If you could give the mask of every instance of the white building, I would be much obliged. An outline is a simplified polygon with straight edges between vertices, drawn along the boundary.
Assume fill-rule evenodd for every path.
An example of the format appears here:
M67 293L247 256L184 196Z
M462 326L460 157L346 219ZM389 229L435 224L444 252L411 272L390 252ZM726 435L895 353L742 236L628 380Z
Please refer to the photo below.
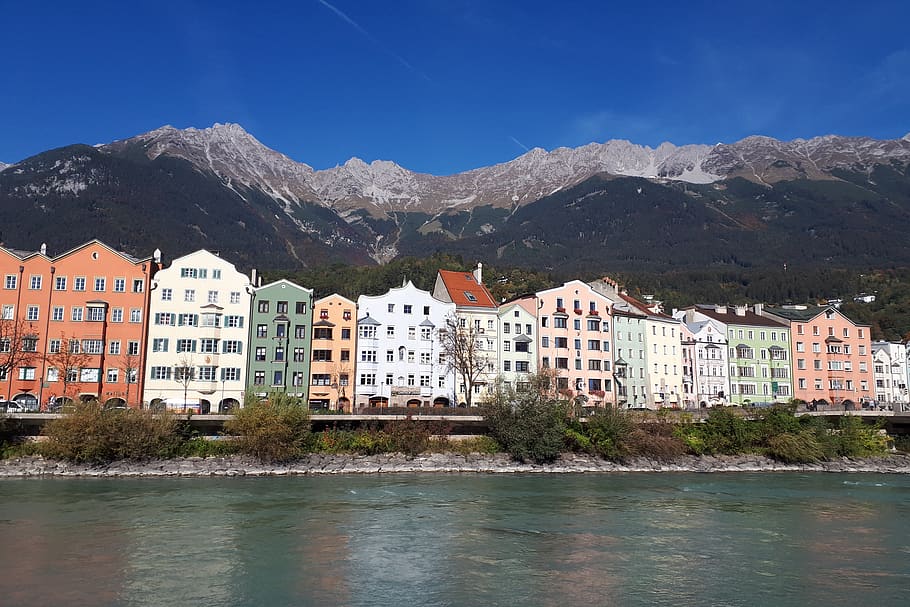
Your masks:
M684 323L691 336L694 348L692 364L692 374L695 404L700 407L725 405L729 392L727 339L723 324L713 319L705 318L696 321L694 310L674 311L674 317Z
M146 377L143 399L146 404L155 406L163 402L175 409L186 408L217 411L243 403L244 394L252 282L232 264L205 250L200 250L174 260L169 267L158 272L152 282Z
M874 341L872 345L874 388L875 400L882 404L893 406L895 410L904 410L909 402L907 383L907 348L905 344L881 341Z
M455 382L453 374L447 367L441 353L438 330L445 327L446 318L455 313L455 304L436 300L429 292L418 289L410 281L401 287L390 289L386 294L378 296L361 295L358 300L357 382L355 392L355 407L378 406L404 407L409 406L452 406Z

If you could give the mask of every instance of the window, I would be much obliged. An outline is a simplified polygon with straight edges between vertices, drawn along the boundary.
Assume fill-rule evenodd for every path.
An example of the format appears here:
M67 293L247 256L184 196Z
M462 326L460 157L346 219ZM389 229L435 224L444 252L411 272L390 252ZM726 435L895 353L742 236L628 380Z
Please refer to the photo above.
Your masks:
M430 306L424 306L423 309L423 314L424 316L428 316L430 313Z
M134 293L140 293L144 292L144 279L134 279L133 284L133 289L132 289Z
M212 272L212 279L216 279L217 280L221 279L221 270L219 269L213 269Z
M184 292L184 302L195 302L195 290L193 289L185 289Z
M87 308L88 312L88 321L95 322L104 322L105 313L106 311L104 307L98 306L90 306Z
M412 305L408 304L404 304L406 305L403 305L403 310L404 314L412 314Z
M218 339L212 338L204 338L200 340L200 353L218 353Z
M503 360L503 371L507 371L505 372L511 371L511 361L507 360Z
M295 313L299 315L306 314L307 305L306 302L295 302Z
M360 382L359 380L360 385L376 385L376 373L361 373L360 376Z
M239 292L232 291L231 293L230 291L230 298L229 300L231 304L239 304L240 302L241 293Z
M273 370L273 378L272 385L283 385L283 371L279 370Z
M567 328L567 319L564 317L554 317L554 328L559 328L563 329Z
M5 275L5 289L17 289L17 275Z
M94 291L98 292L102 292L106 290L106 278L102 277L96 277L94 280Z
M198 274L197 269L193 268L180 268L180 278L197 278Z
M269 312L270 302L266 300L263 300L258 302L257 306L258 312L263 313L267 313Z
M222 353L231 354L242 354L242 342L237 340L226 340L222 342Z
M75 277L73 286L74 290L78 292L85 291L86 287L86 277Z
M515 361L515 372L528 372L529 368L529 364L528 361Z
M254 371L253 382L254 385L265 385L265 370L258 370Z
M507 352L511 351L511 342L510 342L506 340L504 341L503 342L503 349L506 353Z
M52 354L60 353L61 349L61 339L53 339L49 341L48 352Z
M221 375L220 377L221 381L240 381L240 368L221 368Z
M177 316L177 321L178 326L198 326L198 315L188 313L184 313Z
M266 347L256 347L254 355L254 361L265 361L267 356L267 351Z
M108 352L112 355L119 355L121 351L121 342L118 340L113 340L109 342L109 347Z
M225 327L230 328L243 328L243 317L235 315L230 315L225 318Z
M276 304L276 314L288 314L288 301L277 301Z
M209 290L207 294L207 302L211 304L217 304L218 302L218 291L214 290Z
M119 380L119 369L108 369L106 376L106 383L117 383Z
M331 383L331 374L313 374L312 379L312 384L322 386L329 386Z
M313 361L320 362L332 362L332 350L319 349L321 350L313 350Z
M360 325L358 328L358 334L360 338L365 339L376 339L376 325Z
M190 339L178 339L176 342L176 352L180 353L183 352L196 352L196 340Z
M64 276L57 276L54 281L54 290L59 291L66 291L67 278Z
M412 340L416 339L416 327L408 327L408 337L407 335L408 340Z
M125 278L115 278L114 283L113 292L125 292L125 285L126 281Z
M158 366L152 366L151 369L151 378L155 380L171 380L171 373L172 369L170 367Z
M161 300L164 301L172 301L173 292L171 288L163 288L161 292Z
M421 352L419 355L419 360L420 364L425 365L431 364L431 352Z
M293 362L305 362L305 349L298 347L293 349Z
M29 288L32 290L41 290L42 286L42 276L38 275L31 275L30 280Z
M201 322L200 326L205 327L216 328L220 328L220 315L215 313L204 313L200 315Z
M37 352L37 338L29 336L22 339L22 348L23 352Z
M351 329L349 328L342 328L341 331L341 339L343 340L347 340L351 339ZM331 330L329 330L329 339L331 339Z
M198 379L201 381L213 382L216 378L216 366L200 366L198 369Z
M122 323L123 321L123 315L124 311L123 308L113 308L111 315L111 322Z
M393 326L387 326L387 338L394 338L395 334L395 327Z
M9 304L4 304L2 310L2 320L12 320L14 317L14 306Z
M420 332L420 339L426 341L430 340L431 338L431 329L428 327L421 327Z
M276 346L274 352L274 356L273 360L279 362L285 360L285 352L284 347L280 346Z
M39 307L36 305L28 305L27 310L26 319L30 321L37 321L39 318Z
M323 327L315 327L313 333L313 340L332 340L332 329ZM344 339L344 335L345 329L342 329L342 339ZM350 337L350 329L347 329L348 333L348 340Z
M156 313L154 319L154 324L164 326L170 326L175 325L176 315L172 313Z
M94 355L102 353L104 345L102 340L98 339L82 339L82 350L84 353Z
M72 308L71 313L71 321L78 322L83 321L83 308L78 306Z
M168 338L154 338L152 341L152 352L168 352Z

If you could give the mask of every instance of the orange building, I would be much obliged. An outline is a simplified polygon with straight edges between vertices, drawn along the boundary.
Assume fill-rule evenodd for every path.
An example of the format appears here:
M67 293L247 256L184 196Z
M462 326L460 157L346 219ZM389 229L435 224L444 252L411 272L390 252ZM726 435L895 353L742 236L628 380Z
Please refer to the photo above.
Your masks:
M794 396L808 403L850 408L859 408L860 404L874 399L872 364L872 352L869 326L855 323L833 306L824 307L801 305L790 305L777 308L767 307L763 311L766 317L786 323L790 327L793 368Z
M351 412L354 384L357 318L356 303L338 294L333 294L316 301L313 305L314 313L312 344L311 376L309 394L309 405L312 410L335 409Z
M33 410L41 409L51 402L95 398L108 405L134 404L140 402L147 327L148 291L149 281L160 266L159 256L138 259L94 240L56 256L48 256L45 244L36 252L26 252L0 247L0 389L0 394Z

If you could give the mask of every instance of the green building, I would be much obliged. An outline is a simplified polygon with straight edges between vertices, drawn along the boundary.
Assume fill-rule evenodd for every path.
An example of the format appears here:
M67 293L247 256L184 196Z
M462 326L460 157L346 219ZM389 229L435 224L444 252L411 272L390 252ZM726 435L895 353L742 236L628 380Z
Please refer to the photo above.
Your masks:
M254 289L253 295L249 338L247 391L263 397L271 392L283 392L307 401L310 369L313 291L283 279Z

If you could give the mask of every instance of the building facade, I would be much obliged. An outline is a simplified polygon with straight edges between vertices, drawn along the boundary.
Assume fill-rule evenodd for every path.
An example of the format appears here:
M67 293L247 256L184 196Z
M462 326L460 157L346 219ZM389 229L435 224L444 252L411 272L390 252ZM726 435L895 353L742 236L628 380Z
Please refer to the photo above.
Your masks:
M478 264L474 272L439 270L433 292L433 297L441 301L455 304L455 314L458 324L458 330L467 334L475 341L478 356L486 361L484 368L470 386L463 373L456 370L456 375L462 375L456 379L456 398L458 405L476 405L493 392L500 368L498 358L499 345L498 341L499 309L492 296L482 281L482 264Z
M311 378L310 382L309 401L310 409L317 410L333 409L350 413L354 396L355 361L357 325L356 318L357 310L354 302L338 294L333 294L315 301L313 313L314 317L312 339Z
M863 325L858 325L833 306L787 305L789 306L763 308L765 316L788 325L791 341L790 354L793 364L794 397L815 405L827 405L857 407L873 398L871 366L870 327Z
M0 389L5 397L33 410L68 401L95 399L108 406L138 405L143 388L142 372L149 301L149 282L160 266L157 255L140 259L115 250L99 241L93 240L54 257L48 256L45 244L36 253L0 248L0 307Z
M499 348L500 376L505 386L518 389L528 387L529 377L537 373L537 348L538 344L537 333L536 298L529 295L504 304L499 307Z
M536 293L540 337L540 369L551 369L555 376L558 391L563 397L572 399L580 396L586 405L596 407L603 406L608 402L614 402L612 335L611 329L610 300L593 289L582 281L574 280L557 287Z
M680 320L690 336L693 351L690 365L692 380L694 388L693 393L694 404L700 407L725 406L730 391L728 376L729 365L727 332L722 324L714 319L696 320L694 309L675 312L674 316Z
M905 344L891 342L877 341L871 343L873 359L874 385L874 399L879 403L899 411L906 410L908 404L907 375L907 348Z
M249 350L247 354L247 390L261 397L271 392L281 392L308 402L311 349L313 291L283 279L254 289L249 334Z
M728 343L730 390L728 403L740 406L761 403L788 401L793 395L789 329L783 322L764 317L761 304L757 304L753 310L745 306L699 305L692 308L694 321L713 319L724 327Z
M158 271L152 284L148 338L149 350L145 367L146 382L143 399L151 408L165 407L176 410L223 412L242 405L245 396L250 308L253 290L251 279L238 271L233 264L206 250L200 250L173 260L169 267Z
M451 406L454 397L455 377L447 367L442 352L439 331L455 311L455 304L437 300L428 292L416 288L410 281L401 287L390 289L387 293L379 296L362 295L358 298L357 367L356 406L407 407Z

